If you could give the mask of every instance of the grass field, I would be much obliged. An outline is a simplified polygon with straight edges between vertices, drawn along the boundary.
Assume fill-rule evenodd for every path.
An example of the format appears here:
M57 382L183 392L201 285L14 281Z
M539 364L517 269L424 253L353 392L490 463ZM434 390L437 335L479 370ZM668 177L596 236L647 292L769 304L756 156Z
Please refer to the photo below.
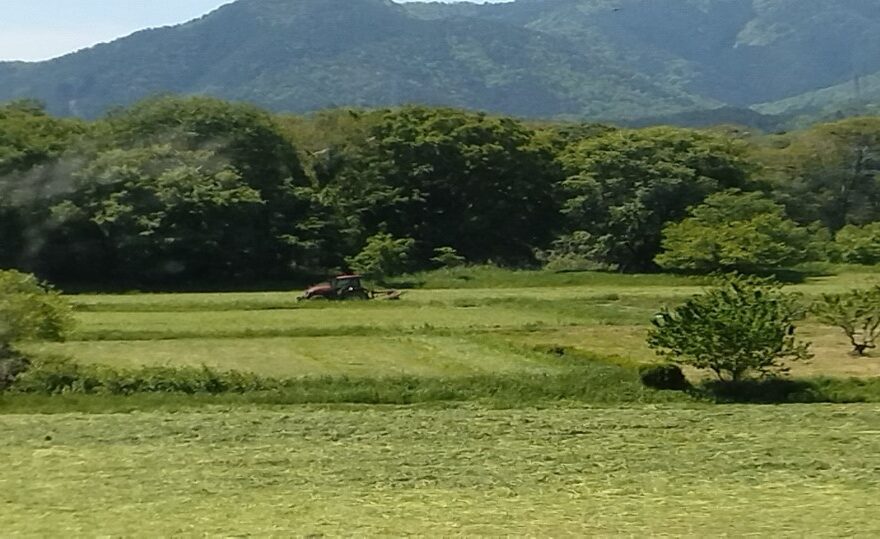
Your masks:
M61 354L83 362L128 367L146 365L205 365L224 370L239 369L266 375L295 377L319 375L385 376L406 375L466 376L479 373L555 370L558 365L535 359L534 348L559 348L603 356L618 364L635 365L656 360L645 344L646 325L661 306L674 304L704 288L708 280L673 276L630 276L591 273L557 274L463 270L422 276L425 286L448 286L459 281L464 288L423 288L408 291L400 302L296 303L296 292L173 294L73 295L79 325L70 343L33 345L29 350L38 354ZM808 322L803 329L804 336L814 343L815 361L792 366L796 375L880 377L880 360L850 357L845 337L836 329ZM880 273L862 272L812 278L790 288L808 297L880 283ZM536 286L521 287L531 279Z
M0 395L0 530L11 536L288 536L450 536L879 536L880 526L880 357L853 358L839 331L807 320L801 333L814 343L815 360L793 367L795 377L816 376L803 402L870 402L866 404L716 405L704 394L650 391L639 383L636 366L656 360L644 341L649 320L662 305L674 305L705 287L708 280L685 277L539 273L465 269L411 277L415 287L400 302L295 303L296 292L72 295L78 326L70 342L30 344L26 350L37 357L66 356L81 364L130 369L161 366L205 366L288 380L287 390L266 394ZM836 276L814 277L791 287L806 297L880 283L880 272L851 270Z
M272 410L220 410L198 413L109 415L1 416L0 529L11 535L168 536L374 535L677 536L877 536L880 526L880 408L876 405L798 405L783 407L702 407L566 408L491 410L479 408L341 408L303 407Z

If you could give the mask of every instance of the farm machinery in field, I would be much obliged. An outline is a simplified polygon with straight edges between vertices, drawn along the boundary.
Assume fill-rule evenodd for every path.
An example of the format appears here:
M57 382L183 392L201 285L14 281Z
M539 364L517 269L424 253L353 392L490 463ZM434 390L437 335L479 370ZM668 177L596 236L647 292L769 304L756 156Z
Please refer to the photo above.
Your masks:
M395 290L373 290L364 288L361 275L342 275L332 278L325 282L310 287L299 297L297 301L314 300L334 300L338 301L349 300L371 300L375 299L394 300L400 299L402 292Z

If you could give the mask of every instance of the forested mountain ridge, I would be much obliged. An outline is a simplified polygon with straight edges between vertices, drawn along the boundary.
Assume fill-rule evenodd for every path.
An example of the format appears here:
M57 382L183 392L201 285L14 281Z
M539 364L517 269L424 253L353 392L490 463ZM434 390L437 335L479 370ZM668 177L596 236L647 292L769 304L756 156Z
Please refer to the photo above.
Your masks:
M774 103L760 110L776 113L826 111L860 96L845 91L855 78L880 72L880 5L860 0L823 1L819 0L523 0L499 4L394 3L386 0L240 0L184 25L150 30L43 63L0 62L0 101L24 97L41 99L53 113L91 117L158 92L203 94L248 101L279 111L303 112L336 106L384 106L411 102L472 108L529 117L626 119ZM842 91L815 93L821 89L841 85ZM801 93L819 97L797 100Z

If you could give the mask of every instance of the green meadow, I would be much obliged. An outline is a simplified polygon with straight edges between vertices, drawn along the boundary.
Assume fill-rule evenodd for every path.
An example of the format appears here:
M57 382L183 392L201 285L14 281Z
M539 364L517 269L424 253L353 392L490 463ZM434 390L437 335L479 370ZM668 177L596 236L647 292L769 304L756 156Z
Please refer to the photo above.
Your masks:
M200 367L248 373L286 382L282 390L231 395L8 395L0 397L0 459L6 463L0 479L0 528L11 535L192 536L352 535L687 536L873 536L879 534L880 492L880 357L853 358L841 332L806 319L801 331L814 344L815 360L792 367L792 381L816 381L822 403L775 406L719 403L702 395L648 390L639 384L637 366L657 360L643 342L650 319L662 305L673 305L709 285L706 278L463 270L414 276L401 301L351 302L296 302L297 292L72 294L78 326L68 343L32 343L26 350L36 357L66 356L79 365L112 367L127 372L156 367ZM880 273L852 270L835 276L813 277L791 286L807 301L821 294L880 282ZM687 372L696 383L705 375Z
M216 409L182 413L140 413L117 415L0 415L0 456L5 464L0 493L0 528L11 535L190 536L403 536L772 536L803 537L876 536L880 530L880 407L873 405L827 405L691 407L559 407L494 410L480 407L287 407L268 409Z
M536 358L535 350L560 349L602 357L609 362L632 366L657 360L645 345L645 331L653 315L664 305L673 305L707 287L708 279L667 276L631 276L597 273L506 272L487 268L429 273L411 279L422 288L407 290L401 301L347 302L296 302L298 291L239 293L126 294L70 296L76 308L77 328L69 342L30 345L29 351L39 355L63 355L80 362L104 364L118 367L203 365L222 370L239 370L277 377L302 377L328 375L383 377L400 375L443 376L542 371L558 372L566 366L556 358ZM840 376L880 376L880 361L850 357L844 336L839 330L807 320L801 331L814 344L815 360L792 366L794 374ZM880 273L861 272L811 278L790 287L808 300L821 294L880 283Z

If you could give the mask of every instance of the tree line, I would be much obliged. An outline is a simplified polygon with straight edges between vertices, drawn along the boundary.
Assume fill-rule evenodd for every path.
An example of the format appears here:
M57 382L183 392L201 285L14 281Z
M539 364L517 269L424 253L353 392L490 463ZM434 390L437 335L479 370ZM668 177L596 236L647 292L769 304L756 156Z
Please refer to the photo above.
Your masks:
M698 130L669 127L626 129L601 124L532 122L462 110L416 106L371 110L338 109L305 116L274 115L253 106L208 98L160 96L117 110L94 122L49 116L37 102L18 101L0 105L0 267L21 269L61 283L237 283L247 280L286 279L354 269L382 275L463 263L562 269L751 271L815 260L880 263L880 117L853 118L785 134L754 134L732 127Z

